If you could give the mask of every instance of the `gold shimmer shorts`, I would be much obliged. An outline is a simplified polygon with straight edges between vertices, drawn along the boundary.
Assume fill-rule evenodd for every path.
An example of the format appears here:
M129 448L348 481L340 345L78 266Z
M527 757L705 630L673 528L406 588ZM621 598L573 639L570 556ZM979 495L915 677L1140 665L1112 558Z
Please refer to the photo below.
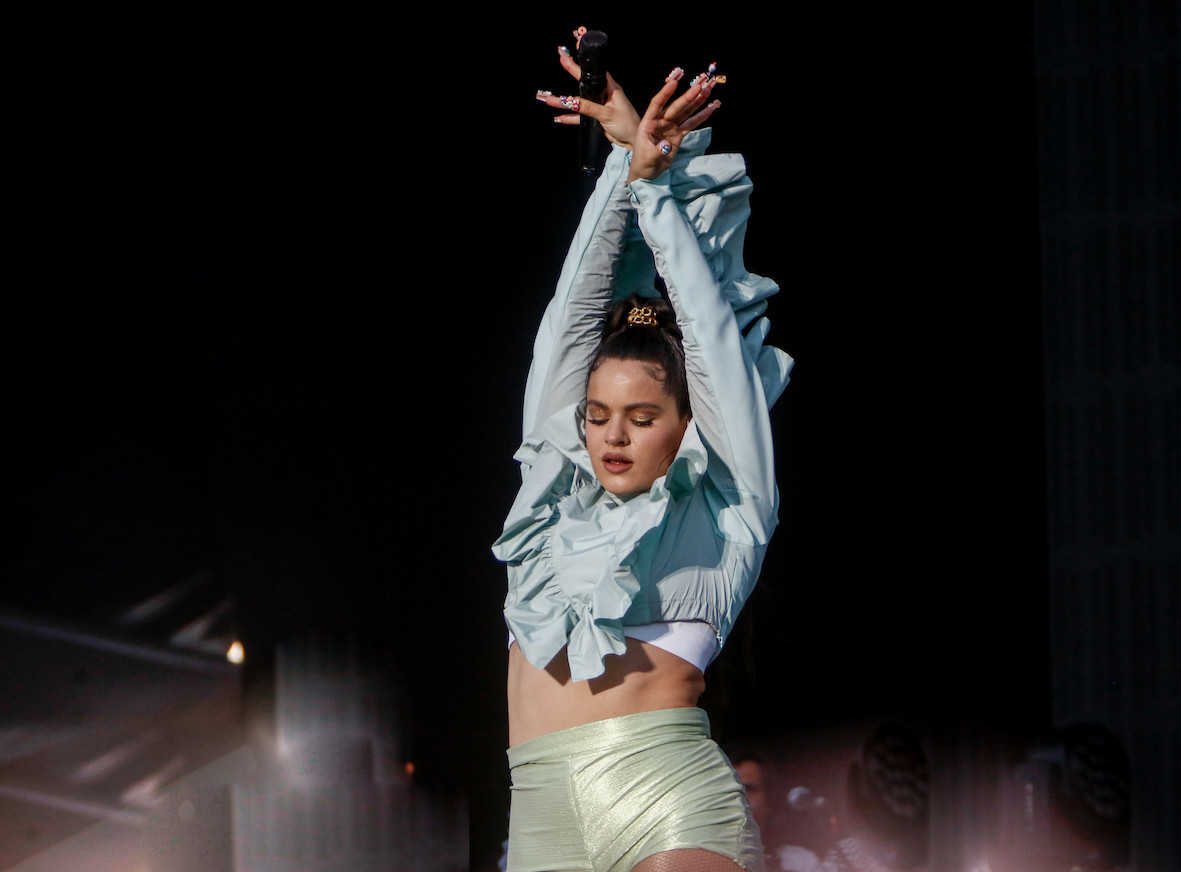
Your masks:
M752 872L763 871L763 855L758 831L741 784L727 758L711 739L707 714L699 708L677 708L628 715L554 732L520 744L507 750L512 777L507 872L625 872L650 855L677 849L704 849L733 860Z

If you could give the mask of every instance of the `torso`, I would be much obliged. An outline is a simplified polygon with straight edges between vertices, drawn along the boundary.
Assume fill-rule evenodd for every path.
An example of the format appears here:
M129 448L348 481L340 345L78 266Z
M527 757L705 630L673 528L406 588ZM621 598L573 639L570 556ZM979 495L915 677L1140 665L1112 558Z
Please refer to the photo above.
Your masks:
M588 681L571 680L564 649L543 671L530 664L514 642L509 649L508 689L509 745L513 746L548 733L604 719L646 711L695 706L706 686L701 670L677 656L640 640L627 638L624 655L605 657L605 674Z

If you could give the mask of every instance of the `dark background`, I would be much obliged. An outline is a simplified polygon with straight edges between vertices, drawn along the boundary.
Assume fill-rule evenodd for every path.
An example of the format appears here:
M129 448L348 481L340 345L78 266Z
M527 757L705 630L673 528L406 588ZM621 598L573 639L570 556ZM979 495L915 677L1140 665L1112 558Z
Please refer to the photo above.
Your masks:
M534 89L571 90L555 54L579 19L470 21L458 14L404 30L383 21L313 19L77 21L34 33L10 135L11 245L4 316L6 454L1 485L9 518L0 568L3 603L78 618L142 598L193 571L212 572L237 599L242 639L263 673L274 642L315 624L363 630L394 642L403 655L420 777L472 795L477 841L497 842L505 791L503 572L488 552L519 480L512 460L531 339L581 208L575 136L532 98ZM616 77L640 107L675 64L693 75L714 60L725 75L713 146L745 153L754 187L746 266L779 282L770 339L797 358L793 381L775 410L782 523L740 631L712 672L707 708L723 738L893 715L1034 730L1049 717L1041 346L1031 28L1023 9L986 18L955 11L937 25L917 12L837 10L737 18L718 7L700 20L643 21L619 14L584 21L610 33Z

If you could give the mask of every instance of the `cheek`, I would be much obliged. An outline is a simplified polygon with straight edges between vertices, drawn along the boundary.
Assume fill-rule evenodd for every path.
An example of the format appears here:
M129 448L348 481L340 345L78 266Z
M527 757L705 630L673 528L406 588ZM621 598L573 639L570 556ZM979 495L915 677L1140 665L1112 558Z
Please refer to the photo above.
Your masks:
M671 432L665 435L655 453L659 454L659 460L662 473L667 470L679 449L684 433L684 429Z

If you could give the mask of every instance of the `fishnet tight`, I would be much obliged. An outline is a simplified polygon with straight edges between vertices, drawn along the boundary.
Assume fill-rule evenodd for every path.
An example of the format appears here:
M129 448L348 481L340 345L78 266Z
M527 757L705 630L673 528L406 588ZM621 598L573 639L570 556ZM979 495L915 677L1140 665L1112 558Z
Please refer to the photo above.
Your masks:
M646 858L634 867L632 872L744 872L743 868L734 861L709 851L698 849L682 849L662 852Z

